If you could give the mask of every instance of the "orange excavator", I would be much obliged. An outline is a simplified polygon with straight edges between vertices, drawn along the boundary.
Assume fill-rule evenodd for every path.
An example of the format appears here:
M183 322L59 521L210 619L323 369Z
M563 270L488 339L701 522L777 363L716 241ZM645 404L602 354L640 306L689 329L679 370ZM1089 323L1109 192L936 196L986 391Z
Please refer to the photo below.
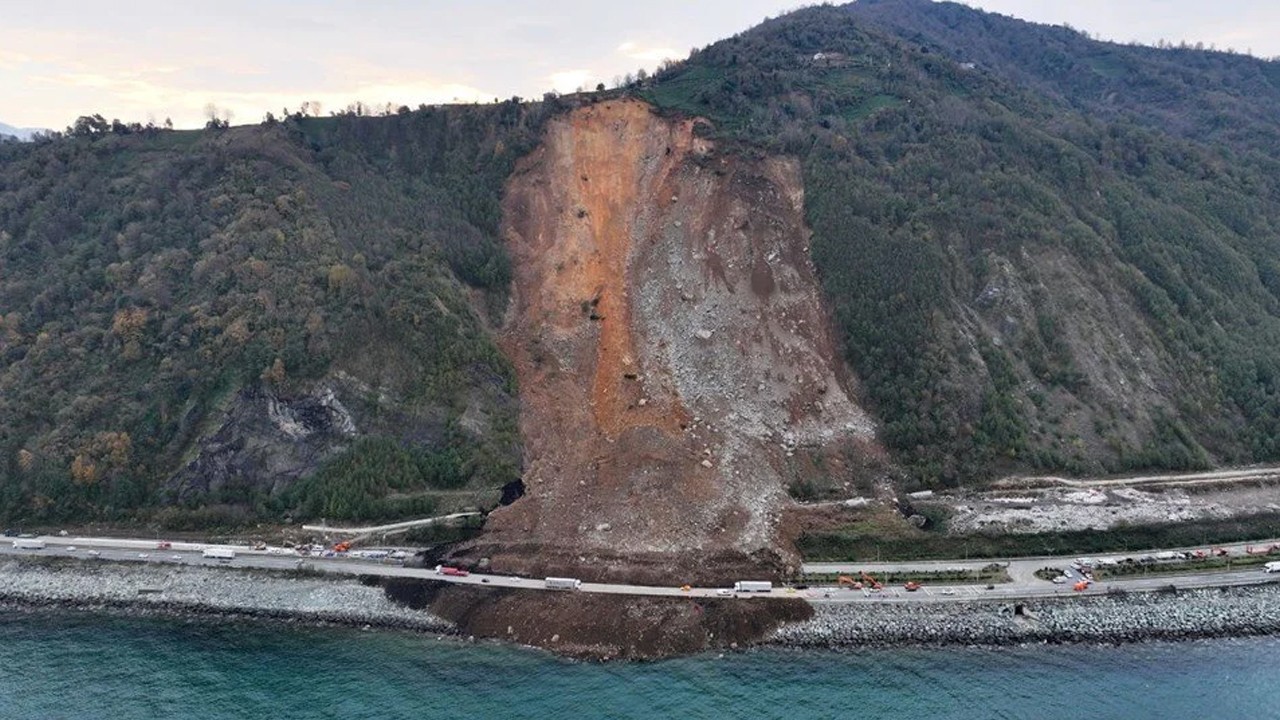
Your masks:
M1090 585L1089 581L1085 580L1080 580L1073 585L1073 590L1077 592L1082 592L1088 589Z
M846 575L839 575L837 581L839 586L843 587L847 587L852 590L861 590L865 587L874 590L878 590L882 589L882 584L864 571L860 572L861 581L857 580L850 576Z
M342 541L337 543L333 547L333 551L341 553L349 551L352 545L351 541Z

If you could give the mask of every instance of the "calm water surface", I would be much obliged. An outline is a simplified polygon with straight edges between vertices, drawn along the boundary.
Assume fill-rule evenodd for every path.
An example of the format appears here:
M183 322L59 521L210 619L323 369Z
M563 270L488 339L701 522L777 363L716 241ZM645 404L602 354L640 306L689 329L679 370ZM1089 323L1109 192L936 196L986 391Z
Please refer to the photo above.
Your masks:
M1035 647L1004 649L801 651L774 650L698 657L645 664L589 664L560 660L540 652L400 634L336 629L303 629L256 623L217 624L50 613L0 617L0 719L281 718L823 718L881 717L904 718L1280 718L1280 637L1114 647Z

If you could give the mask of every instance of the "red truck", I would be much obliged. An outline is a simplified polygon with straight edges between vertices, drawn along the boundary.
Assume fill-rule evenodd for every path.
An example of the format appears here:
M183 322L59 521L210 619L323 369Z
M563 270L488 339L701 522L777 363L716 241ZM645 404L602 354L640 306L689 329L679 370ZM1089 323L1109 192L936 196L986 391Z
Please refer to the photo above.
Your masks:
M438 565L435 569L436 574L459 577L469 576L469 572L460 568L449 566Z

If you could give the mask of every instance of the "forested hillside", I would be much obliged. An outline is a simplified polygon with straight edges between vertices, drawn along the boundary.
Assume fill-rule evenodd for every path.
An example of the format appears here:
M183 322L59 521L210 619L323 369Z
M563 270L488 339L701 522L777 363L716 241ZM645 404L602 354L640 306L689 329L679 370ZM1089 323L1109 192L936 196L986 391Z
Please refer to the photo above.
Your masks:
M1070 29L1044 27L927 0L863 0L852 5L808 7L727 39L621 89L544 102L410 109L384 117L288 117L255 126L176 132L85 117L63 136L0 145L0 515L15 521L148 520L170 527L301 517L376 519L497 501L497 489L521 476L515 375L493 339L507 306L512 267L500 234L504 189L520 158L537 148L545 121L565 109L625 95L642 98L666 115L702 118L719 151L799 159L814 263L863 407L870 409L900 478L913 487L954 485L1017 472L1103 473L1156 468L1182 469L1280 459L1280 83L1280 63L1187 47L1147 48L1097 42ZM814 477L818 495L841 487Z
M187 508L160 517L175 526L295 512L304 517L381 517L435 509L434 489L496 488L519 476L512 375L484 329L484 316L503 306L510 269L496 237L502 181L537 135L540 107L510 102L483 108L423 109L388 117L291 118L254 127L176 133L86 118L60 140L0 147L0 514L44 520L137 517L136 510L165 502Z
M815 259L836 312L848 356L883 424L883 438L917 480L930 485L970 481L1001 472L1040 470L1095 472L1269 460L1280 456L1275 345L1280 336L1277 176L1267 140L1275 131L1276 63L1197 50L1137 48L1095 42L1066 29L1035 26L945 3L890 0L801 10L696 53L688 61L663 70L643 92L661 106L714 119L719 135L802 158Z

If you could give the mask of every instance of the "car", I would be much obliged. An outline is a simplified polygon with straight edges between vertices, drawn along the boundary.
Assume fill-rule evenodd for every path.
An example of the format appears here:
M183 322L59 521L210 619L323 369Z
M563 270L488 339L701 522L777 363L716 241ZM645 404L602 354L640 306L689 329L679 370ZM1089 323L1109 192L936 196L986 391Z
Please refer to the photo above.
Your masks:
M1055 584L1064 584L1068 582L1069 578L1065 575L1060 575L1053 578L1052 581Z
M66 547L67 552L75 552L77 551L77 547L73 545Z
M693 588L689 585L687 584L680 586L680 590L683 592L690 592Z
M730 589L723 589L716 589L716 594L720 596L729 596L733 594L733 591Z
M151 556L147 553L139 553L138 556L141 559L147 559Z
M481 578L481 583L490 583L490 579L488 578Z
M956 594L956 590L953 588L945 588L940 591L942 595L952 596Z
M994 584L988 584L985 589L988 590L994 590L995 588Z
M88 555L92 557L98 557L100 554L100 552L96 550L90 549L92 550L87 551L87 555Z
M171 559L175 561L179 561L183 560L183 556L179 554L175 554L171 556Z

